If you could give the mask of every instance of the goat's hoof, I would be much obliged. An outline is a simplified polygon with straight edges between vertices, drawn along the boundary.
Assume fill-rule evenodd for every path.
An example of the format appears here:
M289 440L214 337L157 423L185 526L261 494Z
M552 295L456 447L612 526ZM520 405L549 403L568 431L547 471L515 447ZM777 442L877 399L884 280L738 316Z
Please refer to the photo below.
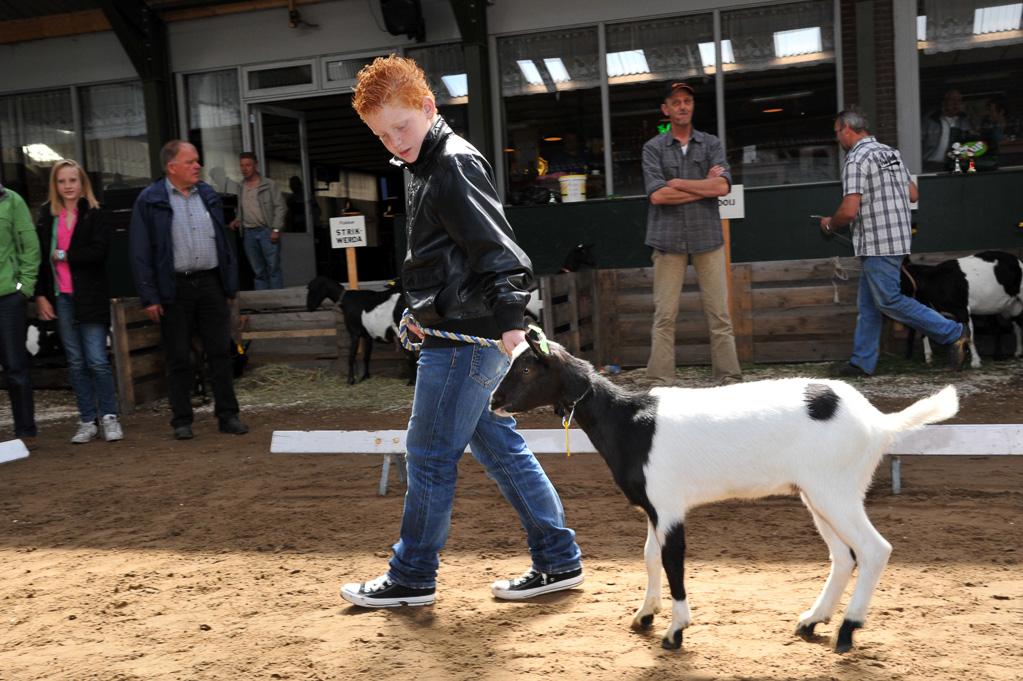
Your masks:
M633 622L634 626L641 629L647 629L651 627L653 623L654 619L654 614L650 613L652 614L647 614L640 617L635 618Z
M862 623L849 620L844 620L836 636L834 643L835 652L840 654L850 651L853 647L852 637L855 630L863 627Z
M682 645L683 634L683 630L680 629L670 638L666 636L663 638L661 644L662 648L670 650L680 649Z
M807 639L814 636L814 630L817 622L811 622L804 624L800 624L795 631L795 635Z

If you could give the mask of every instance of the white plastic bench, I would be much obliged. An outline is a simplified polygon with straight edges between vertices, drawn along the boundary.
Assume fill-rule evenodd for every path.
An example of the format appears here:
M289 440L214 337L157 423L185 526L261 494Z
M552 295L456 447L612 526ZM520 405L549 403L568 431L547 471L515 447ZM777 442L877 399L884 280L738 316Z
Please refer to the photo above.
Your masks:
M970 456L1023 455L1023 424L992 424L987 425L946 425L930 426L904 434L895 440L887 453L891 458L892 494L901 494L901 455L966 455ZM404 481L405 430L388 430L384 431L275 431L271 443L271 453L313 453L336 454L342 453L383 454L383 463L379 494L386 494L390 466L393 462L397 467L399 479ZM530 429L519 431L532 451L538 454L564 454L566 450L565 430L561 429ZM595 453L596 450L585 433L578 429L569 429L569 451L576 453Z

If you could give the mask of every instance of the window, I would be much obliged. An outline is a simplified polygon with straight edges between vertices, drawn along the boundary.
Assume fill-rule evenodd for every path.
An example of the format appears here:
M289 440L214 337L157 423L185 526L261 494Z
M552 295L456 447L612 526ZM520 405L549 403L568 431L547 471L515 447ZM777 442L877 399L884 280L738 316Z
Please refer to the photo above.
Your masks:
M451 44L419 48L407 48L404 55L414 60L424 70L428 83L434 93L439 112L455 133L463 136L467 134L468 120L468 81L461 44Z
M238 155L243 149L241 117L241 103L237 70L233 69L188 75L185 80L188 116L188 139L198 150L203 168L204 180L220 192L235 193L234 186L241 181L238 159Z
M713 75L715 55L712 14L697 15L607 26L606 36L613 165L613 192L618 195L643 195L645 191L642 172L642 150L645 143L666 128L667 120L661 109L665 82L684 79L697 90L694 118L694 128L717 135L717 122ZM727 64L733 59L729 50L723 50L723 61Z
M974 157L976 169L982 171L1023 164L1023 96L1018 85L1023 81L1023 3L1007 3L996 0L924 0L918 3L918 42L921 113L921 148L924 172L947 172L954 162L948 155L954 143L982 142L974 147L984 152Z
M0 178L5 186L20 194L31 207L35 208L48 200L48 186L50 170L55 162L63 158L74 158L76 137L70 89L64 89L0 97Z
M604 197L604 158L600 87L600 68L597 29L590 27L502 38L497 43L500 83L505 127L504 156L509 184L508 202L515 204L526 203L529 188L538 186L560 193L560 176L587 174L587 197Z
M80 92L86 156L84 164L89 173L98 197L105 201L107 193L143 187L151 182L151 174L143 88L139 82L83 87Z
M245 85L245 93L247 97L315 91L318 87L317 74L312 61L278 64L270 66L249 67L243 68L243 81Z
M814 1L722 12L722 40L729 43L734 65L724 59L726 147L735 182L749 187L835 180L839 178L838 149L832 126L837 107L833 4L830 0Z

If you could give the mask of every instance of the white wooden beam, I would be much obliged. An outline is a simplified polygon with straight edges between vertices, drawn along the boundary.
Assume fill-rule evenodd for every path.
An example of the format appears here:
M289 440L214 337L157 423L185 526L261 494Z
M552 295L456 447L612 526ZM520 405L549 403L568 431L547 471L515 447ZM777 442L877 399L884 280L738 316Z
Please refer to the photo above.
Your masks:
M6 442L0 443L0 464L9 462L25 458L29 456L29 452L22 440L18 439L14 439Z

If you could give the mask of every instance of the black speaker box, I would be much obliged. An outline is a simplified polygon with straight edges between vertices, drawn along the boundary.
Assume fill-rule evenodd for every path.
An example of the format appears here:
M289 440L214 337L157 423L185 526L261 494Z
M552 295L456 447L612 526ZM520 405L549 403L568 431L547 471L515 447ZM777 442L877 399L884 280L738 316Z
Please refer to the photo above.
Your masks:
M419 0L380 0L381 9L387 31L393 35L405 35L419 42L425 40L425 29Z

